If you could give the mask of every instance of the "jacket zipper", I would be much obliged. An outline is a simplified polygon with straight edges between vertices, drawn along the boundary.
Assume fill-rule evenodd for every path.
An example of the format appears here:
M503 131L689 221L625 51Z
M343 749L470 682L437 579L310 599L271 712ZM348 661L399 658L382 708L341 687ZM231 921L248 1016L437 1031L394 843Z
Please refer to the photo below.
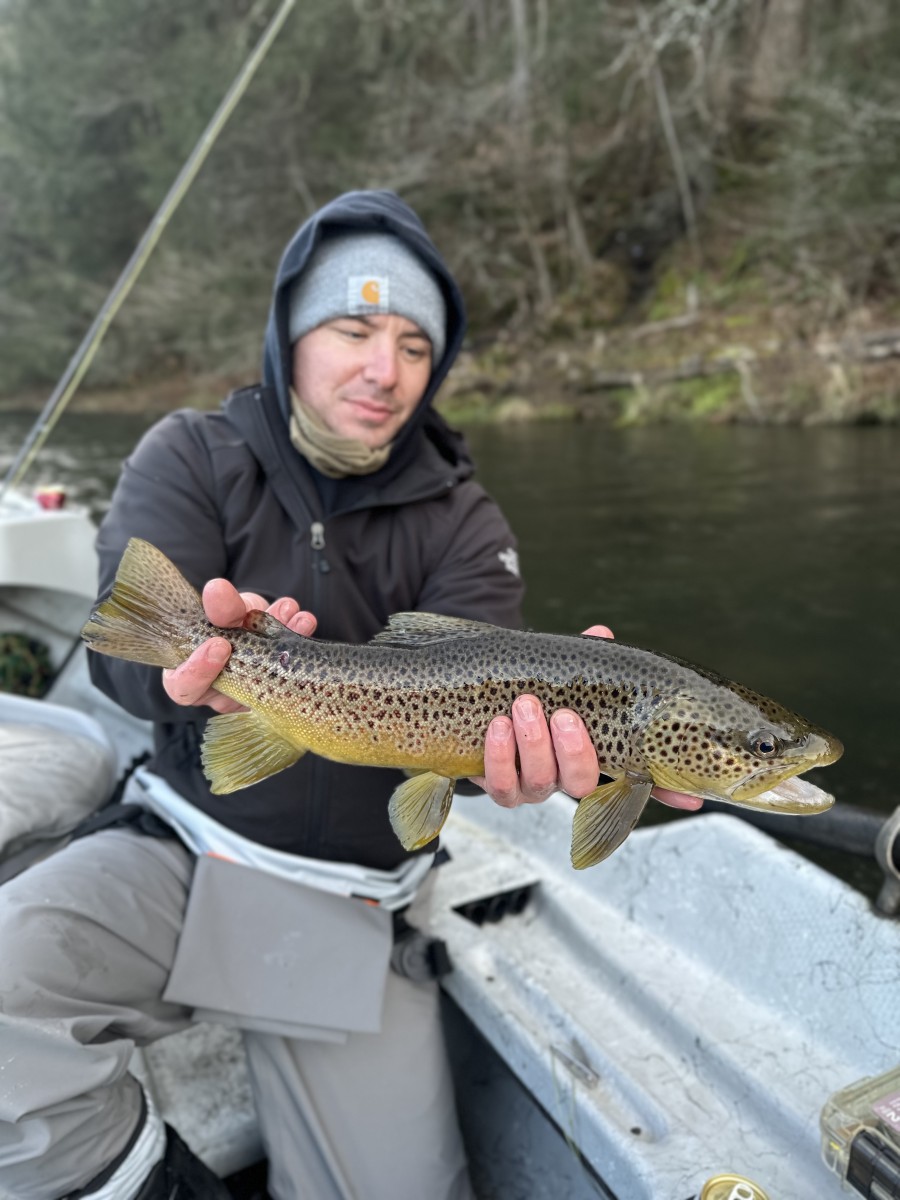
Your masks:
M322 833L324 806L329 802L323 759L313 755L309 779L310 793L316 799L309 807L309 813L306 824L309 841L309 850L314 854L320 848ZM323 577L330 572L330 565L324 553L326 547L323 522L313 521L310 525L310 538L312 582L311 611L317 615L321 611L324 591Z
M314 613L318 614L323 596L324 589L322 577L330 572L330 565L324 554L325 547L324 526L321 521L313 521L310 526L310 546L311 550L312 586L311 608Z

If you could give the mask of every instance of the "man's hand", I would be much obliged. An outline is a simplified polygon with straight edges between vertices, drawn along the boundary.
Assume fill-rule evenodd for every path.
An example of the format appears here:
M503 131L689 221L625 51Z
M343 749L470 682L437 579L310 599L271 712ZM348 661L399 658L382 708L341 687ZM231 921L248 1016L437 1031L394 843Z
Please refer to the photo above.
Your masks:
M205 641L179 668L163 671L163 686L170 699L181 705L208 705L219 713L240 711L244 706L213 689L212 685L230 657L231 645L224 637L213 637ZM202 596L205 612L211 623L224 628L240 628L247 611L258 609L265 610L293 631L309 637L315 630L317 622L313 614L302 610L295 600L281 597L270 605L259 595L252 593L240 593L225 579L213 579L205 585Z
M525 694L517 698L512 707L512 717L497 716L489 724L485 746L485 775L474 779L500 806L511 808L523 803L540 803L558 788L578 800L598 787L600 773L596 753L585 725L575 712L565 709L554 711L548 724L539 701L533 696ZM695 810L702 806L702 799L662 788L653 788L652 796L673 807ZM612 638L612 631L607 626L597 625L584 631L587 635ZM518 752L519 770L516 761Z

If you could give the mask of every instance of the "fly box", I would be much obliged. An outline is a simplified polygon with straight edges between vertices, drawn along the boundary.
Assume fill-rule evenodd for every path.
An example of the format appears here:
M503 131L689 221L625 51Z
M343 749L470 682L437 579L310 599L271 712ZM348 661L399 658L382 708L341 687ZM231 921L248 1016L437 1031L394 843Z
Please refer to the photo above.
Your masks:
M834 1094L826 1103L821 1114L822 1149L825 1162L844 1182L845 1189L872 1200L900 1200L900 1066L879 1076L866 1078Z

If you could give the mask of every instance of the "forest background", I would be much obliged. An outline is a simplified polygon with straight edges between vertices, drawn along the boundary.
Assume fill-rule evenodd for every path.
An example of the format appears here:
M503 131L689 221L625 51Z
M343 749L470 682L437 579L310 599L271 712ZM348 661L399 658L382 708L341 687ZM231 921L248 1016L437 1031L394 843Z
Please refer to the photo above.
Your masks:
M658 419L863 422L900 420L900 7L895 0L300 0L107 337L78 403L92 406L217 404L226 388L256 379L274 266L291 231L317 206L345 189L393 188L416 207L462 284L470 308L471 336L442 403L460 419L575 414L625 423ZM277 7L273 0L0 0L0 398L6 407L40 404L64 368L225 91Z

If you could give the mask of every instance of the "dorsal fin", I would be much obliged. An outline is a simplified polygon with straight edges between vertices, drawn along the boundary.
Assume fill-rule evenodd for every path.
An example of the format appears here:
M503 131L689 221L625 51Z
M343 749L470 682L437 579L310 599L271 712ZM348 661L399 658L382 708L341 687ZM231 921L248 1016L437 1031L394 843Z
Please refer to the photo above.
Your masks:
M387 627L370 639L375 643L411 648L452 639L472 638L497 629L498 627L485 622L425 612L403 612L393 614L389 617Z

